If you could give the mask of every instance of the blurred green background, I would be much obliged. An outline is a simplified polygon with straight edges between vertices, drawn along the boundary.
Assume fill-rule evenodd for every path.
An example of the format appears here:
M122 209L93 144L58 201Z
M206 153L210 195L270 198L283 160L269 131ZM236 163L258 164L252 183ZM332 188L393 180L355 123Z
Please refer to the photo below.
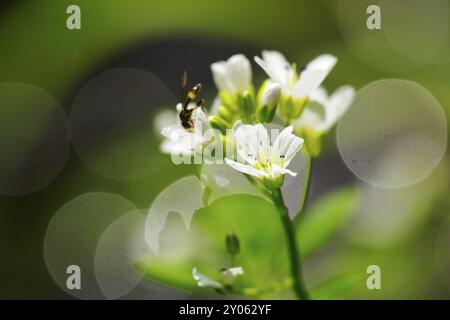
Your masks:
M42 0L38 1L14 1L0 5L0 82L16 82L33 84L44 89L58 101L69 115L75 98L88 81L104 71L116 68L130 68L148 71L163 81L175 96L178 91L179 74L186 68L191 78L204 83L206 96L210 102L216 93L208 65L240 51L250 57L265 49L274 49L285 53L289 60L301 65L321 53L330 52L339 58L338 65L325 82L326 88L333 89L343 84L350 84L358 89L372 81L385 78L398 78L416 81L430 91L443 105L448 119L450 112L450 62L425 62L392 55L392 44L387 39L373 36L365 26L367 1L355 1L348 7L349 1L237 1L163 1L153 0L111 1L103 0L91 1ZM152 134L151 140L139 138L140 130L151 130L152 118L143 117L141 129L121 128L122 138L116 144L106 145L94 139L89 146L89 159L101 159L113 155L125 163L131 159L126 150L148 147L149 155L133 163L132 171L148 173L135 179L116 179L102 175L88 167L73 147L63 168L48 186L31 194L0 197L0 298L71 298L54 283L47 270L43 256L43 243L47 226L54 213L68 201L85 192L101 191L119 194L130 200L139 208L147 208L163 189L181 177L195 171L191 166L174 166L168 157L158 153L158 137ZM389 239L377 237L376 232L361 236L351 236L351 225L341 231L306 262L305 277L307 282L349 270L364 270L372 263L382 267L383 290L369 290L362 285L344 294L340 298L375 299L393 299L450 298L450 274L445 273L450 265L449 246L436 245L443 239L450 240L450 228L444 224L450 213L448 158L444 158L437 170L424 181L403 191L378 191L379 201L392 204L393 210L406 211L401 221L390 227L391 220L383 218L383 223L373 224L377 228L389 228ZM344 165L335 146L335 133L327 137L325 154L318 161L313 180L312 198L318 199L339 186L362 185ZM66 25L66 7L75 3L81 7L82 30L67 30ZM152 116L163 106L173 107L173 101L168 98L148 107ZM77 136L77 141L90 140L96 130ZM259 84L265 75L254 67L254 77ZM0 146L1 158L6 157L8 148ZM34 123L35 116L31 112L26 121ZM44 124L36 135L46 135ZM421 201L411 202L425 193ZM355 34L347 30L353 24ZM359 44L358 37L368 38ZM27 157L38 156L29 151ZM400 68L391 68L392 63ZM436 253L442 247L444 251Z

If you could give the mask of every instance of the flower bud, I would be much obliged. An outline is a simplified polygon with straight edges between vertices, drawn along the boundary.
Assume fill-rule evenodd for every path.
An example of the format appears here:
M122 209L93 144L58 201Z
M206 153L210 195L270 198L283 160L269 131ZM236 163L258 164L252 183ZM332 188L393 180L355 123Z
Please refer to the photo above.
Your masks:
M226 130L227 129L231 128L231 124L230 124L225 120L221 117L217 115L213 115L215 116L210 116L208 120L211 127L218 130L223 134L225 134Z
M258 111L258 115L261 122L272 122L278 103L280 99L281 92L281 88L279 84L273 83L269 83L261 97L260 102L260 107Z
M217 112L220 117L229 122L232 122L234 119L235 114L232 113L228 108L223 105L221 105L218 109L218 111Z
M212 64L211 67L213 78L219 91L224 91L234 96L235 95L243 92L251 88L251 84L252 72L250 63L246 57L242 54L237 54L232 56L226 61L220 61Z
M280 98L281 92L281 88L279 84L275 83L270 83L267 87L261 98L261 105L266 105L270 107L271 108L275 107L278 103Z
M239 253L240 249L240 243L238 237L232 232L231 232L226 235L226 241L225 239L227 251L231 255L235 255Z
M289 123L294 120L300 117L308 101L308 97L300 98L301 99L290 97L292 96L287 96L281 95L279 106L279 116L285 121Z
M267 188L269 190L273 190L279 188L283 185L284 181L284 175L277 175L279 176L271 177L266 177L262 178L262 183L266 189Z
M310 157L318 157L320 154L322 150L323 146L323 139L324 133L317 132L310 130L298 128L295 128L295 133L299 136L303 137L303 138L305 142L305 147L304 149Z
M254 115L256 107L256 101L254 96L252 92L246 90L243 94L239 94L237 99L239 110L240 115L242 120L247 123L251 123L254 119Z

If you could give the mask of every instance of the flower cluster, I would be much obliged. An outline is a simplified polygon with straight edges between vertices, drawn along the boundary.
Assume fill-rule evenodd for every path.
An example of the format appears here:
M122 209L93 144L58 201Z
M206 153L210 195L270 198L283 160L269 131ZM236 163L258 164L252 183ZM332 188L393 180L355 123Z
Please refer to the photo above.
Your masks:
M294 176L298 174L288 168L300 150L309 158L309 162L320 154L322 149L322 139L344 114L352 102L355 93L353 88L349 86L340 87L329 96L322 83L337 63L337 58L329 54L320 55L298 71L296 64L290 64L282 54L276 51L264 50L261 57L254 57L255 61L269 77L256 89L252 83L252 70L250 61L242 54L234 55L227 60L213 63L211 69L214 81L218 89L218 94L208 111L204 110L204 99L197 99L202 86L198 84L190 88L187 84L187 75L183 73L180 100L174 111L159 114L156 120L157 129L165 136L160 148L161 152L170 153L175 164L174 155L195 159L199 156L208 164L213 153L217 160L244 174L248 181L273 203L280 215L287 240L291 276L289 284L298 299L308 299L309 295L301 280L300 263L296 241L295 229L283 198L282 189L286 175ZM219 269L221 273L212 279L193 267L192 276L198 286L212 288L221 294L242 293L242 284L239 278L245 278L243 266L236 266L235 259L240 250L239 238L233 233L229 233L225 241L230 260L229 268ZM309 164L305 177L311 178L311 172ZM303 210L306 202L304 197L301 210ZM309 188L309 181L305 187Z
M235 157L225 157L225 162L231 167L259 180L264 187L271 190L282 185L285 174L296 175L287 166L304 145L304 151L312 157L318 156L322 150L321 139L331 129L347 110L354 98L354 89L348 85L339 88L329 96L321 84L337 63L337 58L329 54L322 54L297 71L296 64L290 64L280 52L264 50L261 57L254 57L255 61L269 77L256 91L252 83L252 71L250 61L242 54L233 55L226 61L220 61L212 64L211 69L214 81L218 89L218 94L207 116L203 107L196 104L189 99L189 103L185 105L179 103L176 108L180 116L164 114L165 119L176 121L160 130L165 138L161 145L161 151L172 154L190 154L201 153L207 145L219 142L213 137L222 136L221 142L232 143L237 152ZM269 137L268 124L276 124L281 131L276 138ZM191 128L181 126L180 117L183 111L192 118L183 120L193 124ZM157 122L163 121L160 115Z

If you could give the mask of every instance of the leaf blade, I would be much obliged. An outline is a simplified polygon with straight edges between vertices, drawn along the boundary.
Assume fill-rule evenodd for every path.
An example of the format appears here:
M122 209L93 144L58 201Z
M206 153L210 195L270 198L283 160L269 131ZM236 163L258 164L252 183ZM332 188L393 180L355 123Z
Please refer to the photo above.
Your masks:
M311 206L311 208L306 212L306 216L302 217L296 227L297 235L297 241L302 258L306 258L326 243L326 241L336 234L339 230L351 217L356 211L359 201L359 191L355 188L350 188L346 187L332 191L324 196Z

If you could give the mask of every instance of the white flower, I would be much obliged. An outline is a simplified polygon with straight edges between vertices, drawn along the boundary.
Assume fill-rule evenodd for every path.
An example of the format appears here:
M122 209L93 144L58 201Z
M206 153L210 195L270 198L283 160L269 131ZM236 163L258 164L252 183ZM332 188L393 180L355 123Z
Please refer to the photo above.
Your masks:
M194 267L192 271L192 275L195 281L196 280L197 282L199 287L206 288L204 287L221 288L223 287L222 284L216 281L212 280L206 276L202 274L197 271L197 268Z
M178 113L171 109L165 109L161 111L155 116L153 123L154 123L154 125L155 133L160 134L161 134L162 130L165 128L177 123L179 119Z
M211 68L214 80L218 89L232 94L241 93L251 88L252 75L250 62L248 60L243 54L237 54L232 56L226 61L220 61L212 64Z
M280 98L281 91L281 87L279 84L275 83L270 83L264 92L261 97L261 105L267 105L272 107L273 106L277 105Z
M219 96L216 96L214 99L209 112L210 115L217 115L219 110L219 108L221 105L221 101Z
M208 120L202 109L198 107L193 110L192 115L194 126L191 131L186 130L181 124L178 114L173 119L174 123L163 128L162 127L161 133L165 138L161 144L160 147L161 152L169 154L191 154L197 151L201 151L202 146L212 141L213 135L209 125ZM164 121L170 120L167 113L163 118L158 117L155 119L161 121L162 118ZM178 113L181 109L180 102L177 106ZM193 108L196 104L192 103L189 107ZM157 126L161 126L161 124L154 124Z
M259 57L255 57L256 63L265 71L272 81L280 84L283 90L283 94L297 99L301 99L307 97L313 91L320 86L323 81L337 62L337 58L329 54L324 54L317 57L313 60L297 75L296 66L289 64L285 57L280 52L265 50L262 53L262 59Z
M296 173L286 168L301 148L304 140L292 134L293 128L291 125L280 132L272 145L266 129L262 124L252 125L242 124L239 120L233 128L235 143L237 148L238 156L246 162L246 164L241 163L225 158L226 163L233 168L244 173L260 178L275 179L285 174L289 174L295 177Z
M349 86L342 86L329 96L327 94L325 88L321 87L315 90L310 97L310 101L303 112L300 118L293 123L296 129L313 131L320 134L328 131L335 125L347 110L352 103L355 93L354 87Z
M222 271L222 275L223 277L225 282L230 283L238 276L244 274L244 271L242 267L232 267L230 268L225 269Z

